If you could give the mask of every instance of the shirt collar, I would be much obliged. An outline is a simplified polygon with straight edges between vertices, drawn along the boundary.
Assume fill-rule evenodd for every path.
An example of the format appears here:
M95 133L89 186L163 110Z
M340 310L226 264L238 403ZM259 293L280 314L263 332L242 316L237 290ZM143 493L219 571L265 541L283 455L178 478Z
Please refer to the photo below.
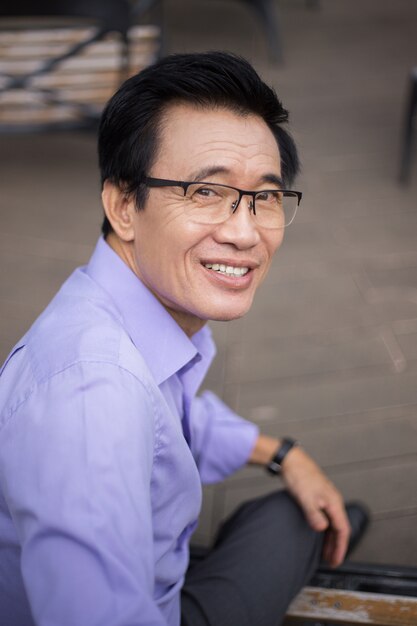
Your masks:
M215 349L210 330L206 325L190 339L164 307L125 263L101 237L85 270L87 274L109 294L123 318L125 327L134 344L142 354L158 385L185 367L192 361L202 361L198 370L203 370L198 378L203 378L209 367L215 353Z

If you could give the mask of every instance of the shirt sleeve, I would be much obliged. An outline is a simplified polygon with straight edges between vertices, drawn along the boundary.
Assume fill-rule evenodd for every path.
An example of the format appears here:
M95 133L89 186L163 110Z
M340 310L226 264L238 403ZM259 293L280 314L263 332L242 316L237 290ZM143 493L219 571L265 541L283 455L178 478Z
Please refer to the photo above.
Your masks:
M77 363L44 382L19 407L1 431L0 477L8 506L15 523L21 546L21 565L23 580L36 626L55 624L61 626L160 626L167 624L153 599L154 571L150 484L155 438L154 413L149 393L132 374L112 363Z
M214 393L207 391L195 398L192 404L190 421L192 450L198 466L202 482L208 484L220 481L246 464L259 434L259 430L257 426L239 416L223 403Z

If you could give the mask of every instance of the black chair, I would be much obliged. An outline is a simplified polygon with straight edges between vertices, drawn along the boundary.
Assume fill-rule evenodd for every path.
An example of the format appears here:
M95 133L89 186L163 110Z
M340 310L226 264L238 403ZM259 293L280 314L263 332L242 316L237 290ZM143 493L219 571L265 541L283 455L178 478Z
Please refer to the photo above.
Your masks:
M154 61L158 53L154 45L150 47L147 56L143 40L132 42L130 36L132 26L141 13L143 0L134 6L127 0L35 0L3 0L0 4L0 132L6 132L59 129L88 129L96 126L104 103L130 71L130 63L133 52L138 55L140 65L144 66ZM155 43L158 34L148 28L144 36Z
M404 184L409 182L410 174L412 153L414 140L415 124L415 120L417 109L417 67L412 70L410 77L409 95L406 107L406 111L404 123L403 138L400 172L400 182Z
M266 39L269 55L273 62L281 62L283 58L282 41L279 19L276 0L243 0L254 13L260 21L264 31ZM306 0L306 5L310 8L318 8L319 4L319 0Z

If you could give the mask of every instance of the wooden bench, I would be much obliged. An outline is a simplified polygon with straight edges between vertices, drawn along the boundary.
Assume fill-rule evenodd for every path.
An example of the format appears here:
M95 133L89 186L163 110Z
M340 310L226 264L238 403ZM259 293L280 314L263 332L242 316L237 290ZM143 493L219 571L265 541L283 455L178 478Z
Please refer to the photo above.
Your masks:
M351 625L396 626L417 626L417 598L404 596L314 587L305 587L294 600L288 609L285 624L301 622L325 623Z
M123 31L106 27L106 32L98 34L100 26L87 19L58 17L24 18L9 18L2 16L0 20L0 130L5 132L53 127L81 127L97 121L105 103L124 79L154 62L159 54L159 27L151 25L131 25Z

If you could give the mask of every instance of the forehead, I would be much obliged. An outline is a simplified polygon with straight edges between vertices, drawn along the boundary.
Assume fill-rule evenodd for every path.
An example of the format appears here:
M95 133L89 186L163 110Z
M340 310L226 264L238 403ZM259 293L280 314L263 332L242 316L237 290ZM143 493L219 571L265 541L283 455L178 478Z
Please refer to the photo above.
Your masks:
M243 115L225 108L209 108L197 107L187 104L176 104L169 107L163 116L158 154L152 173L156 176L184 177L203 170L217 167L229 177L247 175L263 177L266 173L280 176L280 155L275 137L262 118L252 114Z

